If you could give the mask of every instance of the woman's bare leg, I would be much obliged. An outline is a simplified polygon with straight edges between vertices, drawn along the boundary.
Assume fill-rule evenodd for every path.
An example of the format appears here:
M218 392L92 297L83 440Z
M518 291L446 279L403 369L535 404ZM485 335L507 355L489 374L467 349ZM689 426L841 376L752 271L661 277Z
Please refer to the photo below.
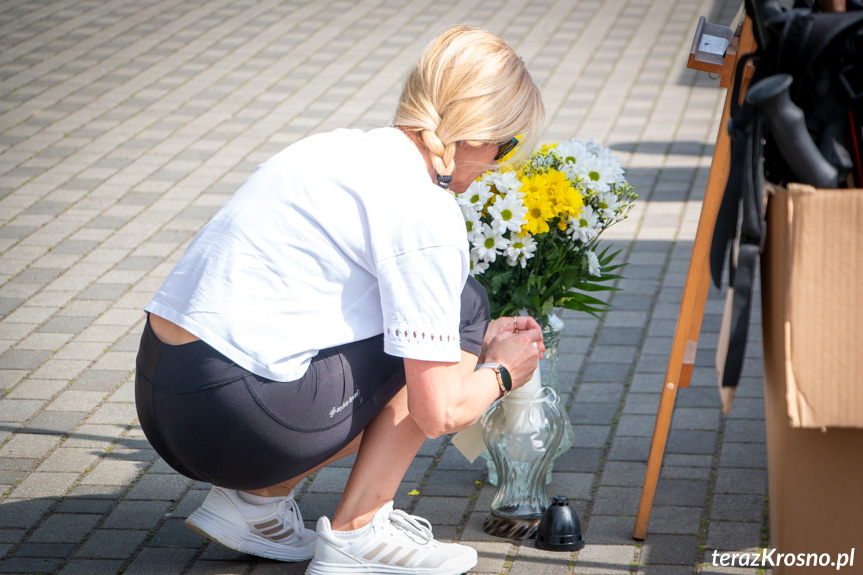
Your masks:
M248 493L266 497L280 497L288 495L291 490L309 475L339 460L354 454L358 451L363 435L362 431L352 442L335 455L316 467L303 474L276 485L256 490L248 491Z
M407 404L407 387L404 386L356 439L334 456L308 472L277 485L248 492L267 497L284 496L310 474L330 464L354 453L358 454L343 494L332 521L333 529L343 531L356 529L368 523L378 509L393 498L403 477L419 449L427 438L409 415ZM478 357L462 351L461 367L464 374L474 370Z
M377 510L393 498L408 468L427 437L411 417L408 410L406 385L399 392L372 421L365 429L361 444L347 484L331 523L335 531L347 531L357 529L369 523ZM472 371L477 361L477 356L463 352L461 362L463 371Z
M403 477L426 437L409 415L407 407L407 389L405 385L398 393L381 411L364 430L364 436L342 497L332 520L333 529L342 531L356 529L368 523L378 509L393 498Z

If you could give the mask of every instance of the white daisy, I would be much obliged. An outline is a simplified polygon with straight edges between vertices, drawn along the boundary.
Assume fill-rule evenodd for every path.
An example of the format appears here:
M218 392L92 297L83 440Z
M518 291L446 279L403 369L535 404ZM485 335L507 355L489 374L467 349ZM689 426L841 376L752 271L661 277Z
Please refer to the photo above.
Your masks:
M586 157L590 155L585 144L579 139L573 139L559 143L557 148L564 161L570 164L577 164Z
M575 165L575 172L583 181L584 188L600 192L606 192L610 190L610 184L614 182L615 177L611 170L611 166L600 158L595 156L586 156L585 160Z
M570 219L569 232L573 238L579 240L584 244L595 238L599 233L599 219L597 214L590 205L585 205L578 217Z
M603 148L598 157L606 166L605 170L609 175L609 184L619 184L625 181L624 175L624 171L617 157L618 156L611 156L611 151L607 148Z
M601 267L597 256L592 250L587 253L588 260L589 274L594 277L599 277L601 274Z
M511 242L504 252L504 254L507 258L508 265L513 266L518 264L525 269L527 260L532 258L537 248L536 242L531 234L526 234L522 237L515 237Z
M475 276L483 274L489 267L489 263L482 260L479 257L477 248L472 248L470 252L470 257L471 261L470 268L470 274Z
M511 192L503 196L498 196L492 205L488 208L488 212L492 219L492 225L499 233L504 234L507 230L518 233L526 222L525 217L528 211L523 202L520 192Z
M481 212L477 210L475 206L471 204L464 204L459 206L464 217L467 233L468 242L472 242L476 236L480 223Z
M591 138L585 142L585 146L589 154L596 156L599 156L605 148L600 144L596 142Z
M473 181L465 192L457 196L458 205L472 205L478 210L482 210L489 199L493 195L489 185L478 181Z
M520 190L522 183L518 178L516 172L512 171L505 172L492 172L490 180L499 193L505 194L509 194L509 192Z
M560 166L559 170L563 172L567 178L569 180L574 183L580 182L582 178L576 170L576 164L571 162L565 162Z
M575 181L584 179L584 176L579 173L576 166L581 166L594 155L589 152L585 143L576 138L558 144L558 149L563 159L563 163L560 169L564 172L568 179Z
M476 248L479 259L489 263L494 262L498 254L504 251L509 246L509 240L504 237L502 233L499 233L488 224L482 223L473 243L474 248Z

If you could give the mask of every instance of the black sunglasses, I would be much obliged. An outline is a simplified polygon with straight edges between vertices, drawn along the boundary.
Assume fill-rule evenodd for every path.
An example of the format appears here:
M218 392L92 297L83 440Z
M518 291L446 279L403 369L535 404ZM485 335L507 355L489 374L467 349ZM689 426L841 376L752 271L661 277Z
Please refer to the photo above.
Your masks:
M503 158L511 152L519 144L519 140L516 136L504 142L499 145L498 151L493 161L498 161Z

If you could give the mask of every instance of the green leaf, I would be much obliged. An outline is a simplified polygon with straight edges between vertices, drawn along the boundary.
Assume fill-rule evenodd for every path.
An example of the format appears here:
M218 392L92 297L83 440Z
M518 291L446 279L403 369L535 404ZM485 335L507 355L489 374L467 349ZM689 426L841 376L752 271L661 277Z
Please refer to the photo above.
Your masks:
M604 301L587 295L582 293L575 292L571 292L559 299L560 302L575 301L586 304L590 304L608 307L608 303Z
M619 291L622 289L614 286L602 285L598 285L594 283L586 283L581 285L580 285L575 288L584 291ZM602 279L598 281L603 281Z

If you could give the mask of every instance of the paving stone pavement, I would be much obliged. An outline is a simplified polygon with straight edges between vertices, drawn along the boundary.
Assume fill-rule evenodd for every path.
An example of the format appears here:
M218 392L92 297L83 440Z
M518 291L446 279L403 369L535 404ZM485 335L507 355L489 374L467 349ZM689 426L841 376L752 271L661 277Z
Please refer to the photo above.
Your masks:
M133 393L134 360L146 303L196 232L262 160L303 136L340 127L372 128L389 122L405 74L425 44L439 31L458 22L479 25L501 34L524 57L543 92L549 118L546 139L595 138L618 154L641 198L630 219L607 233L629 263L603 321L568 313L561 353L563 396L577 436L573 448L556 461L551 492L569 495L581 515L588 545L579 554L538 552L532 544L492 538L481 530L494 492L480 463L469 464L445 437L428 441L406 475L395 504L432 520L438 538L458 540L478 548L481 559L474 573L535 574L755 574L755 570L711 567L711 550L756 549L766 544L766 482L760 325L754 321L743 379L731 414L722 416L712 366L724 295L713 287L708 300L692 387L679 392L648 536L642 543L631 538L647 455L724 97L716 81L685 66L697 18L730 25L740 0L185 0L6 0L0 4L0 494L0 573L115 574L232 574L303 573L306 564L282 564L239 554L206 541L181 525L209 488L174 473L152 450L137 424ZM310 527L320 514L332 513L349 471L347 460L322 471L302 485L300 506Z

